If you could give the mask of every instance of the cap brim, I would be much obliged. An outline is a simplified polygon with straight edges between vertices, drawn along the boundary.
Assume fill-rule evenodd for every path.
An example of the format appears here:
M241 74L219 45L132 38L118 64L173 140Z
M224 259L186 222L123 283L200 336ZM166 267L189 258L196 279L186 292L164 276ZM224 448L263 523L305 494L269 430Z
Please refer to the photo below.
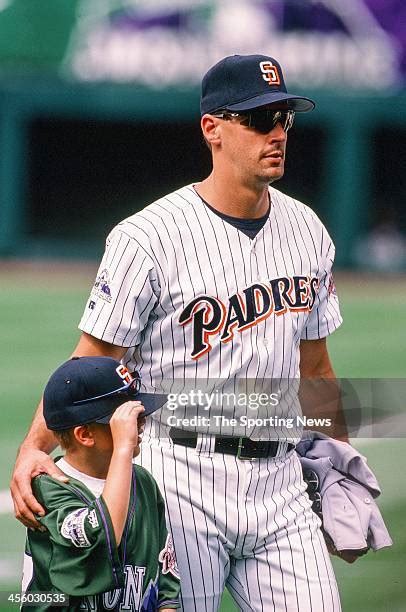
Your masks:
M154 412L160 409L168 400L167 395L165 394L142 393L138 393L133 397L127 397L124 401L140 401L144 407L145 410L142 414L142 416L148 416ZM96 419L95 422L104 424L108 424L117 406L116 406L113 411L109 414L103 417ZM124 403L122 398L120 404Z
M168 400L167 394L138 393L135 398L136 401L140 401L143 405L145 409L143 416L147 416L160 409Z
M296 112L308 112L314 109L315 105L315 102L308 98L294 95L278 91L274 91L258 96L249 99L242 102L225 106L224 108L231 111L241 111L248 110L271 104L275 104L279 102L286 102L290 110L294 110Z

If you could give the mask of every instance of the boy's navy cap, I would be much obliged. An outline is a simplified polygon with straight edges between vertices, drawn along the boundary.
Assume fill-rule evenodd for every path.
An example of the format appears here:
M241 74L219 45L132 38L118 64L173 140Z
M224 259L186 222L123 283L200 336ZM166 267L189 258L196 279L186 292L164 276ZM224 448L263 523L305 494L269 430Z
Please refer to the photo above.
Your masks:
M141 416L146 416L162 407L167 402L167 396L161 394L139 393L137 381L119 361L109 357L73 357L58 368L51 376L45 388L43 400L43 412L46 424L49 429L57 431L66 429L92 422L108 423L116 408L125 402L132 400L140 401L145 409Z
M202 81L201 106L201 115L222 109L236 112L252 109L266 105L286 102L289 109L299 112L306 112L312 110L316 104L308 98L288 93L285 84L281 66L274 58L262 55L233 55L223 59L209 69Z

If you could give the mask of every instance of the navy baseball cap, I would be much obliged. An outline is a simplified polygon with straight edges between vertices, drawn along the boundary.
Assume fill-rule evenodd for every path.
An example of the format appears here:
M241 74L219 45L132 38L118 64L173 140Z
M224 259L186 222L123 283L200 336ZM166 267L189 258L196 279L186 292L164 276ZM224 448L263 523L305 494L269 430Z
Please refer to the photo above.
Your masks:
M109 423L111 417L118 406L130 400L137 400L143 404L145 411L141 416L147 416L162 407L167 402L167 396L162 394L140 393L139 390L141 381L139 375L130 373L127 368L111 357L97 357L74 357L63 364L52 374L44 390L43 403L43 413L48 429L59 431L92 422Z
M272 57L261 55L235 55L226 57L210 68L203 78L200 107L202 115L222 109L236 112L248 110L270 104L285 103L289 109L298 112L306 112L314 109L315 103L308 98L288 93L280 64Z

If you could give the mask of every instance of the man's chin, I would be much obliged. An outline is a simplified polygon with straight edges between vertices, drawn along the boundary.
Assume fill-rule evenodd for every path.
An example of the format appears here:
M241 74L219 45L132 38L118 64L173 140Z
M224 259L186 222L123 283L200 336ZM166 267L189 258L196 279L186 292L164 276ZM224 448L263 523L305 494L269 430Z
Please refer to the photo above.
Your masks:
M267 168L263 173L263 175L261 178L269 184L282 178L284 174L284 165L279 165L281 166L271 168Z
M268 175L264 181L265 182L269 185L281 179L282 178L284 173L282 172L280 173L273 173L272 176L270 176Z
M272 168L269 174L272 176L271 180L278 180L283 177L284 173L284 164L279 165L279 166Z

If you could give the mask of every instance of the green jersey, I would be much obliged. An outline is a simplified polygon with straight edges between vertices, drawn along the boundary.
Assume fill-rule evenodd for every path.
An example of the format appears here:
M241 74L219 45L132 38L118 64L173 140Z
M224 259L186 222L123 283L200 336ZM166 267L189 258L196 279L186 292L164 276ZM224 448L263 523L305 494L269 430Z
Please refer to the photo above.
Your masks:
M140 466L134 466L128 515L120 546L117 547L109 512L102 496L96 497L86 485L78 479L70 478L68 483L62 483L46 475L40 475L33 480L33 489L36 497L46 510L45 517L38 517L39 522L46 527L47 532L27 531L26 556L32 558L32 576L27 576L25 562L24 583L26 593L62 593L69 596L69 606L55 608L51 602L34 606L22 606L22 610L33 611L53 610L68 611L85 610L92 611L115 610L127 610L139 612L151 612L162 607L179 608L179 579L172 541L166 530L164 503L156 483L150 474Z

